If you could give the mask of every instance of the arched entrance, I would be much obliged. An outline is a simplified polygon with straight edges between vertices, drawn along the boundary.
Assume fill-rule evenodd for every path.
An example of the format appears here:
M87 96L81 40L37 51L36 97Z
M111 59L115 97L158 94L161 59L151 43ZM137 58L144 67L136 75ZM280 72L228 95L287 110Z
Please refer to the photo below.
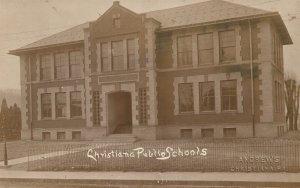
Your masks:
M129 92L119 91L121 92L117 92L109 93L107 97L108 101L107 105L108 115L108 133L111 134L128 134L132 133L132 104L131 93Z

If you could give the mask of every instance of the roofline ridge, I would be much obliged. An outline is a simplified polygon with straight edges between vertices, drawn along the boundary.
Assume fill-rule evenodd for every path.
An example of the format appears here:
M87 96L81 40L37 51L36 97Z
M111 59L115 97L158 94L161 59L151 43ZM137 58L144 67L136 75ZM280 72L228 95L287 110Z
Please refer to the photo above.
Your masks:
M269 12L271 12L263 9L261 9L250 6L245 5L231 2L224 0L206 0L206 1L194 3L180 6L173 7L164 9L156 10L151 11L142 13L140 14L147 14L155 12L159 12L169 10L180 9L184 7L191 7L195 5L207 3L216 1L217 2L222 2L231 4L244 7L249 8L255 9L259 11Z

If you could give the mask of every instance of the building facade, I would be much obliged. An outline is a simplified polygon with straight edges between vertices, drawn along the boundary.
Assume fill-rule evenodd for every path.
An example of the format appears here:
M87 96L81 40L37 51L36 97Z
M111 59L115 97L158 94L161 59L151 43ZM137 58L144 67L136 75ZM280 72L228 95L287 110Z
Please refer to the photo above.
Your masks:
M144 13L135 13L116 2L101 16L97 20L80 25L9 52L20 57L22 109L22 139L49 140L87 140L100 139L113 134L131 134L142 140L156 139L245 137L274 137L283 133L285 125L284 98L283 87L284 81L283 70L283 45L293 44L289 34L279 14L217 0L212 0L207 2Z

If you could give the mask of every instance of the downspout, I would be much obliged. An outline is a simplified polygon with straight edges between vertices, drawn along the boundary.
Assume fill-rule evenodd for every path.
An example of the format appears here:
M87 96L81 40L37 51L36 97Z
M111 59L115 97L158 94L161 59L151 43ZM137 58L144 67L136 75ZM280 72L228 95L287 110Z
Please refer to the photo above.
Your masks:
M253 137L255 137L255 122L254 115L255 111L254 111L255 106L254 101L254 86L253 69L253 56L252 39L252 31L251 22L252 21L248 20L249 32L250 46L249 44L250 50L250 64L251 80L251 109L252 121L252 125Z
M30 99L30 123L29 121L30 126L31 140L33 140L33 132L32 117L32 82L31 67L31 59L30 54L28 59L29 63L29 75L30 81L29 79L30 93L29 95Z

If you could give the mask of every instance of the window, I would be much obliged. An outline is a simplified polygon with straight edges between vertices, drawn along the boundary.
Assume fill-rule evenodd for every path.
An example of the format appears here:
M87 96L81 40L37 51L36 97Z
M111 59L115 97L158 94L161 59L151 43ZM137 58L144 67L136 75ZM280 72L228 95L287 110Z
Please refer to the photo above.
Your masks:
M283 110L283 95L282 86L280 82L275 80L274 83L274 98L275 108L275 112L282 112Z
M65 132L57 132L57 140L65 140Z
M50 140L51 138L51 133L49 132L42 132L42 140Z
M124 70L124 64L123 47L123 41L115 41L117 42L112 42L112 56L113 70L117 71L118 70Z
M179 84L178 88L179 96L179 111L182 113L189 112L193 112L194 108L193 99L193 84L191 83L186 83L182 84Z
M178 53L177 52L178 60L178 65L181 66L187 66L192 65L192 37L190 36L185 36L183 37L178 37L177 45L177 49Z
M135 46L134 39L129 39L131 40L127 40L127 45L128 61L128 69L134 69L135 67Z
M198 35L198 55L199 63L200 65L205 64L212 64L213 62L213 56L214 58L213 51L213 34L211 33L207 34Z
M220 61L223 62L234 61L236 56L235 38L235 32L233 31L224 31L219 33L220 45Z
M50 55L42 55L40 58L40 79L43 80L50 80L51 78L51 62Z
M202 83L199 84L200 101L199 99L200 107L200 111L214 111L215 109L215 97L214 86L214 82L204 82Z
M204 138L213 138L214 136L214 129L212 128L208 128L204 129L201 129L201 137Z
M70 98L71 102L70 103L71 117L77 117L82 116L82 112L81 97L81 92L79 91L74 91L76 92L71 92Z
M238 110L237 109L237 90L236 86L237 84L235 80L231 80L229 81L221 81L221 95L222 107L222 111Z
M102 43L101 46L101 59L102 67L102 71L109 71L110 69L108 61L108 44L106 43Z
M80 140L81 138L81 132L79 131L72 131L72 140Z
M56 116L57 118L66 117L66 93L62 92L60 93L56 93L55 99L56 111Z
M223 131L223 136L226 138L232 138L236 137L236 128L224 128Z
M120 28L121 22L121 21L120 17L116 17L118 18L113 18L113 27L116 28Z
M83 64L83 55L81 51L72 51L74 52L70 52L70 77L72 78L76 78L81 77L81 67Z
M68 60L67 55L63 53L58 53L60 54L55 54L55 78L58 79L62 79L67 77L66 72L68 64Z
M191 139L192 137L192 129L181 129L180 131L180 135L182 139Z
M274 33L273 38L273 57L275 65L281 70L282 70L283 63L282 48L282 44L280 38L277 33Z
M51 94L49 93L44 93L46 94L42 94L41 97L41 109L42 107L41 112L42 118L51 118L52 116L51 98Z

